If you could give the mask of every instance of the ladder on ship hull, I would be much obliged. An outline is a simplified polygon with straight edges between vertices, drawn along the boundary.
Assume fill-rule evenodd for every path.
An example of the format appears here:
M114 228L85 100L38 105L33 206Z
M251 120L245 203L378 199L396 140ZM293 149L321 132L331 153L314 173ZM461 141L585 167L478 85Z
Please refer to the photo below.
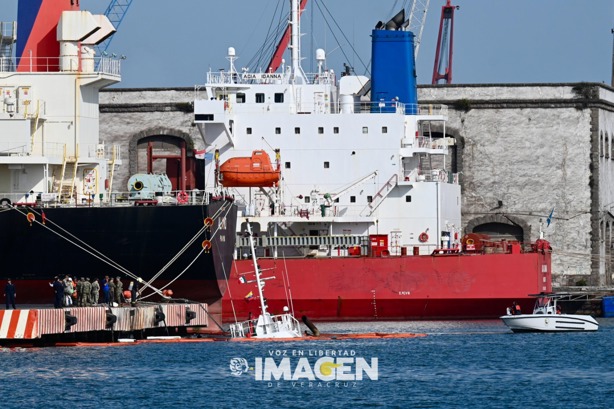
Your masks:
M75 150L76 151L75 156L68 156L66 152L66 146L64 146L64 151L61 174L59 180L59 185L57 190L60 202L69 203L72 201L75 195L75 190L78 165L78 144ZM65 179L67 174L71 176L69 180Z

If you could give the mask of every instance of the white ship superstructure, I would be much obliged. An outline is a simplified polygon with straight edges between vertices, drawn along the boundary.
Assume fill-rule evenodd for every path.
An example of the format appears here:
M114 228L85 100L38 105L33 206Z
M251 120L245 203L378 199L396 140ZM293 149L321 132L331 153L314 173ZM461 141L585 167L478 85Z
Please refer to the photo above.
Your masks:
M12 55L17 35L16 23L2 23L0 37L1 50L0 61L0 169L0 198L4 203L33 203L40 199L46 203L70 203L77 204L107 201L111 186L114 166L120 164L118 148L104 145L99 142L98 92L101 88L120 81L120 60L94 56L93 45L115 32L106 16L94 15L85 11L63 11L55 33L60 49L59 55L37 55L35 50L25 50L24 55L15 60Z
M217 166L230 158L251 156L254 150L266 150L281 168L281 181L273 187L236 187L231 189L242 208L243 215L260 224L262 236L268 236L266 244L276 251L277 246L286 246L285 255L292 254L292 248L308 244L322 255L346 255L345 250L355 245L366 249L370 235L387 236L387 249L392 255L401 254L411 247L426 255L437 248L455 248L459 242L460 218L460 188L457 175L450 173L447 159L449 138L445 138L446 107L438 105L424 106L400 101L396 98L376 100L370 96L371 79L346 70L338 79L333 70L326 69L325 51L317 49L318 72L304 74L300 65L300 46L292 47L292 62L277 72L251 72L245 68L237 71L235 50L231 47L228 52L229 70L207 73L207 83L198 90L195 105L195 121L203 137L209 153L217 152L220 161L207 160L205 174L207 186L212 187L220 177ZM292 35L293 43L301 36Z

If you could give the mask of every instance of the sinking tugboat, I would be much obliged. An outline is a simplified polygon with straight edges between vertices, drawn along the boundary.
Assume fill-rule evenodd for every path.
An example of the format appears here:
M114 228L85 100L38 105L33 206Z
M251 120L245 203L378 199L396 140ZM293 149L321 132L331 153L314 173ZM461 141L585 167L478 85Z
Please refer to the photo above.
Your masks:
M531 294L530 296L536 297L536 303L532 314L523 314L513 315L513 311L508 310L507 314L500 317L505 324L514 332L553 332L576 331L597 331L599 327L598 322L591 315L563 314L557 302L558 300L569 297L569 294L561 293L542 293L538 294Z
M266 280L276 278L274 277L263 278L257 261L252 231L249 221L246 226L250 244L255 276L255 280L250 282L255 282L257 286L260 304L261 312L257 319L253 319L235 323L230 325L231 337L235 339L258 338L256 339L278 338L298 338L302 337L300 325L299 321L291 314L288 307L284 305L283 314L277 315L271 315L268 311L268 307L264 295L263 288Z

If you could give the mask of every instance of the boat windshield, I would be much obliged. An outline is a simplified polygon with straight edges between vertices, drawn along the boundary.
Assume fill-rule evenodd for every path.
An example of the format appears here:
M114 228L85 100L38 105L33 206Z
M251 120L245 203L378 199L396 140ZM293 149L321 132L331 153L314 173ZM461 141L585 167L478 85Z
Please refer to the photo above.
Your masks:
M539 297L536 301L533 313L536 314L551 314L553 309L552 308L552 299L548 297Z
M535 308L546 307L549 305L551 299L547 297L539 297L536 301L536 303Z

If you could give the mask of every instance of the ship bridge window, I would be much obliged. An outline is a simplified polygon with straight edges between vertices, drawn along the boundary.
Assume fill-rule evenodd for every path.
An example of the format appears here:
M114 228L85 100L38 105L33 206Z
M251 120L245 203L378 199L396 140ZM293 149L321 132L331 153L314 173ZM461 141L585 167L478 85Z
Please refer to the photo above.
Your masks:
M318 127L318 134L323 134L324 132L324 128L322 127Z
M356 203L356 197L354 196L350 196L350 203Z
M373 197L371 196L367 196L367 201L368 203L372 203L373 199Z
M285 167L286 169L290 169L291 167L291 162L285 162Z
M408 194L405 198L405 199L407 203L411 202L411 196L409 195Z
M300 131L300 127L295 127L294 129L294 133L296 134L300 134L301 133Z
M310 203L310 196L305 196L305 203Z
M383 126L382 129L382 134L387 134L388 128L387 130L387 126Z
M362 126L362 133L364 134L368 134L368 127L364 126L363 128Z
M327 161L325 161L324 164L324 168L326 169L330 168L330 163Z
M265 94L263 93L255 93L256 103L264 103L265 101Z
M333 133L335 134L339 134L339 127L334 127L333 129Z
M236 102L239 103L245 103L246 99L246 97L245 93L237 93L236 96Z
M247 128L246 129L246 134L251 135L252 133L252 129L253 128L249 127Z
M280 127L276 127L275 130L275 134L281 134L281 129Z
M284 101L284 94L282 93L275 93L274 96L274 102L277 103L283 103Z

